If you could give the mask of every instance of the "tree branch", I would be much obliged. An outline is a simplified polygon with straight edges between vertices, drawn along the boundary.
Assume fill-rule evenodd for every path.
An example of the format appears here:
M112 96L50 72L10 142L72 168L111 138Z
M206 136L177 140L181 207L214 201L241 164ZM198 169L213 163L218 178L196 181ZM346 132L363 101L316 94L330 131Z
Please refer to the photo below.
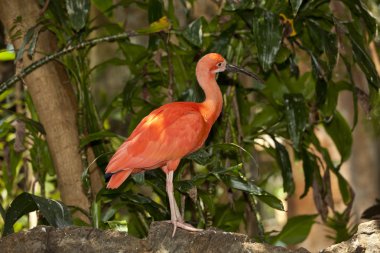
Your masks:
M10 86L19 81L24 77L38 68L51 61L55 59L71 52L77 50L87 47L91 47L97 44L105 42L112 42L125 39L136 36L142 36L145 34L140 34L134 31L126 32L114 35L97 38L82 42L76 45L71 45L62 49L62 50L50 55L46 56L24 68L17 74L13 76L6 81L0 84L0 94L10 87Z

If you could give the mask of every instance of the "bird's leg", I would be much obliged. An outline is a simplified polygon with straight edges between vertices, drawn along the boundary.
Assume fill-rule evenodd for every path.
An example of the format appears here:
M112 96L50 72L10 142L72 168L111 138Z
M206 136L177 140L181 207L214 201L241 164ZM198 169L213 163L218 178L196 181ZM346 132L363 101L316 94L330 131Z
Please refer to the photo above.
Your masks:
M182 222L183 224L184 220L184 219L180 212L176 202L174 198L174 203L175 209L174 207L175 211L175 214L178 222Z
M174 227L172 237L174 237L176 230L177 227L193 232L202 231L202 229L199 229L195 228L189 224L185 223L182 216L181 215L178 207L175 200L174 195L173 182L173 178L174 170L170 170L170 168L175 168L178 166L179 160L177 161L172 162L174 163L168 163L167 166L164 166L163 169L166 173L167 176L166 181L166 188L169 200L170 209L171 215L171 223L172 223Z
M170 210L171 216L171 223L172 223L174 227L172 236L173 238L176 231L177 224L176 209L175 199L174 197L173 184L172 179L173 181L173 171L169 171L167 174L166 185L166 190L168 195L169 201Z

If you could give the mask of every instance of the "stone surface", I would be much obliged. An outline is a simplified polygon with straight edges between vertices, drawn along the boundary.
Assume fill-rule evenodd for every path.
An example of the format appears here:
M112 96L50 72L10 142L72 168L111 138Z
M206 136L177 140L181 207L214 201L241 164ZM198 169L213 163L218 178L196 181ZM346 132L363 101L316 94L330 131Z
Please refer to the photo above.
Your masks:
M255 252L262 253L266 252L281 253L288 253L292 252L305 253L310 252L302 248L296 250L292 250L280 247L250 241L246 235L215 230L206 230L202 232L196 233L189 232L178 228L175 235L172 239L172 225L166 222L152 222L148 236L146 239L139 239L122 232L107 230L101 230L88 227L69 227L58 229L47 226L39 226L31 230L10 235L0 239L0 253L13 253L76 252L116 252L120 253L127 252L160 252L158 253L177 252L191 253L196 252L227 252L231 253L238 252ZM363 223L359 225L357 233L349 240L322 250L324 253L347 252L353 252L357 253L366 252L380 252L380 220Z
M380 252L380 220L373 220L368 222L362 223L358 226L358 230L356 234L349 240L331 246L321 251L321 252L326 253L336 253L340 252L351 253L375 253Z

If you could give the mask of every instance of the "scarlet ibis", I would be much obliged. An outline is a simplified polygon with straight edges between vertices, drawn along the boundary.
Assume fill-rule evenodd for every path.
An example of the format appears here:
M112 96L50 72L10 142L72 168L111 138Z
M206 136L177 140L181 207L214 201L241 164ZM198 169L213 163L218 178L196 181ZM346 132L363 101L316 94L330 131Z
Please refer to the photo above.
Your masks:
M258 77L252 73L231 64L227 64L225 59L221 55L214 53L209 53L201 58L198 62L196 68L196 76L199 83L205 94L205 101L201 103L189 102L177 102L166 104L153 111L142 120L127 139L118 149L111 159L106 169L106 173L112 174L107 186L107 188L113 189L117 188L132 174L161 167L166 174L166 190L168 195L171 215L171 222L174 226L173 237L177 227L191 231L201 231L201 229L197 229L186 223L180 213L174 197L173 188L173 174L182 158L191 153L199 149L204 143L208 136L212 126L221 113L223 100L221 91L216 81L216 73L225 71L240 72L244 73L260 81Z

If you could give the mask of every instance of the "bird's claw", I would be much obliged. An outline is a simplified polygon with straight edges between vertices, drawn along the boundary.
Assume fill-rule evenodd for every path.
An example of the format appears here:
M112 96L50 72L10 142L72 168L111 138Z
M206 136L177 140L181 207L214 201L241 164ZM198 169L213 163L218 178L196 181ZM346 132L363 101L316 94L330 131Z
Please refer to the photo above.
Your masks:
M192 232L199 232L203 231L203 229L199 229L194 227L191 225L190 224L178 221L167 220L169 221L166 221L173 224L173 231L172 236L173 238L176 232L177 227L179 227L185 230Z

